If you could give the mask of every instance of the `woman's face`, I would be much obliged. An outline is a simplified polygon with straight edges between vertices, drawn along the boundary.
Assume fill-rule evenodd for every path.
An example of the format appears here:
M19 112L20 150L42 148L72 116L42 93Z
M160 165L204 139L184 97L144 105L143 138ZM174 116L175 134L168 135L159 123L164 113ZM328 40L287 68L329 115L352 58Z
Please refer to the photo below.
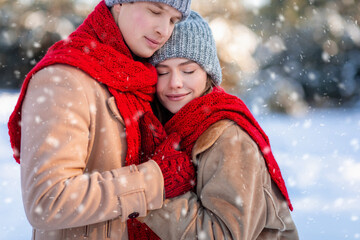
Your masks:
M158 74L158 81L156 87L157 96L163 106L174 114L180 110L184 106L192 100L202 95L205 91L207 79L207 74L200 65L190 60L183 58L171 58L159 63L156 67Z

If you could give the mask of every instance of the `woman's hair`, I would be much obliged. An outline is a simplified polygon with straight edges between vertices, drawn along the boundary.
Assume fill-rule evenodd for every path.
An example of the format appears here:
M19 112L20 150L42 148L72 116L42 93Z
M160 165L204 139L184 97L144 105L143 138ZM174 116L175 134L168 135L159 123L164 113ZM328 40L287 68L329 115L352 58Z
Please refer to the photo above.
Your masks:
M216 86L214 82L209 74L207 74L207 77L206 84L204 92L201 96L203 96L211 92L212 92L213 88Z

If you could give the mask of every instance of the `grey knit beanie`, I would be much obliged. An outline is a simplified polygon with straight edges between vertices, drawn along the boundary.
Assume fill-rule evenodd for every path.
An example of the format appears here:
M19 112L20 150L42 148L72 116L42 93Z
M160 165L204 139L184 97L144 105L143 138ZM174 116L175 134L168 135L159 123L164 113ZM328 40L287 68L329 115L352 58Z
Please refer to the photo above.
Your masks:
M192 10L189 16L185 21L176 24L172 35L169 40L165 43L163 47L158 50L154 54L149 60L150 63L155 66L161 62L171 58L184 58L189 59L197 63L209 74L216 85L220 85L222 80L222 75L221 68L217 54L215 43L209 24L197 13Z
M152 2L163 3L168 5L176 9L180 12L182 13L182 20L185 20L188 16L190 14L190 10L191 0L105 0L106 5L109 7L111 7L116 4L126 3L137 2Z

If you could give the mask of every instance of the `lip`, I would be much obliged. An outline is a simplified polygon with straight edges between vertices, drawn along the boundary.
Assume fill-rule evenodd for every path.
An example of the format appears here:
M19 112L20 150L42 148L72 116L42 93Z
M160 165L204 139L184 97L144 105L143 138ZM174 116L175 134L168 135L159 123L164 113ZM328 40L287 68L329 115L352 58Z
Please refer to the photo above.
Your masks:
M159 47L160 46L160 42L155 40L151 38L145 37L146 40L149 47L153 49L155 49Z
M171 101L180 101L184 99L188 94L189 96L189 93L180 93L178 94L166 94L166 97Z

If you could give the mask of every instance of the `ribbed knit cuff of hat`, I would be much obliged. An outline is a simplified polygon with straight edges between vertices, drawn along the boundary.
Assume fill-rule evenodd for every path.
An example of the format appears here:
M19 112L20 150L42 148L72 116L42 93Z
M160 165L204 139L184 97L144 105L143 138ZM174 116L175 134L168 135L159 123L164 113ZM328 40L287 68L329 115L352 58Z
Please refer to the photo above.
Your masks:
M139 2L150 2L163 3L168 5L174 8L180 12L182 13L182 20L184 20L189 16L191 9L190 11L191 0L105 0L106 5L109 7L111 7L116 4L126 3Z

